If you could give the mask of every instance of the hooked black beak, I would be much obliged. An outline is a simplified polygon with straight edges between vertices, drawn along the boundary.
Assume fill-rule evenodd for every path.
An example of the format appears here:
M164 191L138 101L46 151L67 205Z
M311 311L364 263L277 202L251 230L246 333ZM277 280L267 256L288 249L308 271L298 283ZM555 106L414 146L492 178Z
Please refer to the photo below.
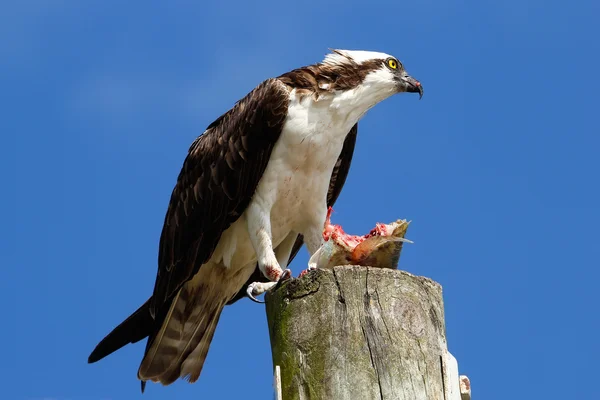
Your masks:
M406 88L406 92L417 93L421 94L420 95L420 99L422 98L423 94L423 87L419 81L408 75L407 75L403 77L402 76L402 81L406 84L407 90Z

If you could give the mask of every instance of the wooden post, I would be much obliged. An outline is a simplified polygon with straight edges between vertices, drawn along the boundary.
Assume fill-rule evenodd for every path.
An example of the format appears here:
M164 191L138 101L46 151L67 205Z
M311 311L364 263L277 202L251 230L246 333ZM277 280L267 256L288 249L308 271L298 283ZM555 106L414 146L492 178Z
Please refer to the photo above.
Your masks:
M441 285L429 279L415 276L400 270L355 266L338 266L331 269L316 269L301 278L284 283L278 290L266 294L266 308L274 366L280 367L282 400L318 400L322 399L341 400L399 399L416 400L461 400L460 382L456 362L447 350Z

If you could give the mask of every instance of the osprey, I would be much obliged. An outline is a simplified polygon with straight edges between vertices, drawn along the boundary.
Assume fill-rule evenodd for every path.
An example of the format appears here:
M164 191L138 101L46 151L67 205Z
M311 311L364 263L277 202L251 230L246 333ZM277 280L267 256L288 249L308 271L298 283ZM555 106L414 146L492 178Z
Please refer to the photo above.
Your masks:
M336 200L346 179L355 146L358 122L369 109L390 96L403 92L423 93L423 86L408 74L399 59L384 53L364 51L332 50L322 62L293 70L278 77L265 80L212 123L191 145L172 193L159 243L158 270L152 296L137 310L105 337L89 356L88 362L93 363L126 345L149 337L138 373L143 392L147 380L168 385L182 377L194 382L199 378L222 308L247 295L253 298L290 277L289 264L304 243L311 256L321 247L328 209Z

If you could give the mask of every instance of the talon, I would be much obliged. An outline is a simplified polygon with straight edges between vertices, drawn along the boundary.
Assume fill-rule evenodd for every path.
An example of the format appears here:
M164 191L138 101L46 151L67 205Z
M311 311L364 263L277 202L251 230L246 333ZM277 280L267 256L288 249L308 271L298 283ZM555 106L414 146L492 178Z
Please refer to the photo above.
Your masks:
M285 269L280 277L279 281L281 281L286 280L291 278L292 274L290 269Z
M291 275L291 270L287 269L282 272L278 281L276 282L254 282L249 284L246 290L247 297L251 300L257 303L263 304L265 301L258 300L255 296L261 295L267 291L276 289L284 281L290 279Z
M290 279L292 275L290 269L285 269L281 275L279 279L273 289L273 290L277 290L281 285L284 281Z
M256 285L255 283L252 283L248 285L246 292L248 297L253 301L260 304L265 303L264 301L259 300L255 297L253 292Z
M258 296L273 288L276 283L274 282L254 282L249 284L246 290L247 296L253 301L262 304L266 302L258 300L255 296Z

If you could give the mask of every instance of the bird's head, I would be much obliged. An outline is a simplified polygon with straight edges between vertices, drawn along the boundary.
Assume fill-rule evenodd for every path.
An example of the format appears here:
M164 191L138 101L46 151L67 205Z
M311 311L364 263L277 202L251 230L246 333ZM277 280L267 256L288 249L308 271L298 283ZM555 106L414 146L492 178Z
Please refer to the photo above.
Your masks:
M408 74L403 65L398 58L385 53L366 51L332 50L320 64L325 72L330 68L336 78L332 84L338 89L347 90L360 89L379 94L386 97L398 93L406 92L413 93L419 93L421 99L423 95L423 87L420 82Z

